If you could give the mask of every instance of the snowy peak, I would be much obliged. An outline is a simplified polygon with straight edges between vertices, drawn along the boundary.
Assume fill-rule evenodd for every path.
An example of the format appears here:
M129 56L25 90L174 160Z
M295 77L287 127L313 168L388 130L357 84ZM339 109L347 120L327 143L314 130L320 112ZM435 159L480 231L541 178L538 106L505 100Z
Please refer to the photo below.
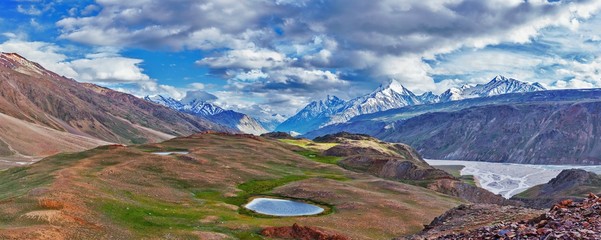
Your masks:
M391 79L388 83L384 85L380 85L380 87L371 94L380 93L390 94L394 92L401 95L414 95L411 91L406 88L398 81L394 79Z
M426 92L421 95L417 96L417 97L422 104L425 104L436 103L440 101L441 96L437 95L430 91L428 92Z
M440 102L455 101L468 98L473 98L494 96L499 95L513 93L521 93L547 90L541 84L537 83L532 84L520 81L512 78L508 78L499 74L486 84L470 85L465 85L460 88L451 88L440 95Z
M499 75L495 77L486 84L475 84L464 85L458 88L450 88L440 95L428 92L418 96L403 86L399 81L391 80L387 84L381 85L374 91L368 94L353 99L347 102L333 96L328 96L325 100L313 101L300 111L294 116L288 119L278 126L275 130L287 132L293 131L297 132L304 133L329 125L346 122L356 116L384 111L391 109L421 104L429 104L443 102L455 101L470 98L486 97L503 94L542 91L546 90L543 86L537 83L532 84Z
M177 100L170 97L166 97L161 95L157 95L153 96L147 96L143 98L147 101L156 103L173 109L179 110L183 108L183 104Z
M195 115L205 116L212 116L226 111L222 108L207 102L200 100L190 100L186 102L179 101L173 98L160 95L154 96L146 96L144 99L176 110L191 113Z
M183 105L183 110L204 116L210 116L215 115L221 113L225 111L223 108L217 106L210 103L199 100L195 100Z
M206 118L212 121L220 124L240 131L246 133L259 135L268 131L255 119L245 114L229 110L227 110L208 102L203 99L197 99L192 96L200 96L198 92L187 95L188 96L180 101L173 98L159 95L153 96L146 96L144 99L179 111ZM200 95L207 96L204 92Z
M318 101L314 101L309 104L298 113L307 116L314 116L324 112L332 112L338 109L343 106L346 102L343 100L335 96L331 96L329 94L326 98Z
M520 93L527 92L542 91L546 90L543 86L537 83L533 84L528 83L524 82L511 78L507 78L503 76L499 75L492 79L491 81L484 85L480 84L475 86L471 88L465 89L465 93L479 97L493 96L498 95L512 93Z
M275 131L288 132L293 131L303 133L313 130L321 126L325 121L329 120L332 115L335 114L345 107L347 102L335 96L328 95L326 98L318 101L313 101L306 106L293 116L284 121L276 127Z

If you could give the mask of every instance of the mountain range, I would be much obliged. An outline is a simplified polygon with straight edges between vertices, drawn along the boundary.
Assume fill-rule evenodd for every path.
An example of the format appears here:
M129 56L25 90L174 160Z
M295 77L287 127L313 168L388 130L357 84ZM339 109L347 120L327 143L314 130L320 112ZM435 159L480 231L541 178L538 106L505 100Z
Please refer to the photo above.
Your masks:
M230 110L226 110L203 99L194 97L195 95L199 95L200 92L191 91L181 100L177 100L173 98L160 95L152 96L146 96L144 99L176 110L182 112L206 118L214 122L245 133L259 135L268 132L262 124L257 120L245 114Z
M600 164L601 143L598 137L601 124L599 113L601 106L601 89L576 89L572 90L553 90L507 94L483 98L473 98L455 101L411 106L358 116L345 123L327 126L302 135L309 138L345 131L355 133L369 134L385 141L406 143L416 148L425 158L432 159L466 160L536 164L568 164L589 165Z
M64 151L76 151L110 143L130 144L162 141L177 136L189 135L201 131L212 130L232 132L236 130L215 123L208 119L183 113L140 99L135 96L87 83L82 83L58 75L33 62L13 53L0 53L0 117L2 121L0 128L0 157L23 156L45 156Z
M315 101L309 104L295 115L286 120L276 128L276 131L289 132L297 132L303 134L330 125L344 123L357 116L385 111L387 110L417 105L454 101L465 99L487 97L504 94L542 91L546 90L543 86L538 83L531 84L514 79L501 76L497 76L486 84L470 85L465 85L460 88L451 88L439 95L429 92L419 95L415 94L406 88L397 81L393 80L386 85L381 86L371 93L346 101L334 96L328 96L325 100Z

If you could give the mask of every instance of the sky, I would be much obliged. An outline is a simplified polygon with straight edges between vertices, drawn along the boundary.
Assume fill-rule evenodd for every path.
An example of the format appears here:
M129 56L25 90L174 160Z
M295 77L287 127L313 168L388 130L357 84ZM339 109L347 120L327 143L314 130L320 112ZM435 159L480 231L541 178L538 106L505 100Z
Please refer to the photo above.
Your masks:
M0 51L18 53L50 70L82 82L89 82L140 96L161 94L180 99L185 97L187 92L200 91L214 95L209 100L222 107L243 112L262 119L281 119L294 113L311 101L333 95L348 99L370 92L379 85L395 79L417 94L429 91L437 93L466 84L485 83L498 74L529 82L538 82L550 89L601 87L601 0L546 1L540 0L250 0L1 0L0 5Z

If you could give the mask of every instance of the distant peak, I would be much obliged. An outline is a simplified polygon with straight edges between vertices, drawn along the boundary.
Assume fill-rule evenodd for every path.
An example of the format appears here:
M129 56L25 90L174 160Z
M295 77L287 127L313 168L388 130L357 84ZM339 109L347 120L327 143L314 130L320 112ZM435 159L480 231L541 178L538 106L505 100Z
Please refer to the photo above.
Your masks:
M491 81L491 83L498 82L503 82L512 81L510 80L516 81L515 79L504 77L506 76L500 75L498 75L494 77Z
M323 103L329 106L332 105L336 105L344 101L336 96L332 95L327 95L327 96L324 102Z
M390 79L388 83L384 85L380 85L380 87L375 91L379 92L384 91L389 89L397 93L401 93L402 94L410 92L410 90L409 90L403 86L400 82L394 79Z

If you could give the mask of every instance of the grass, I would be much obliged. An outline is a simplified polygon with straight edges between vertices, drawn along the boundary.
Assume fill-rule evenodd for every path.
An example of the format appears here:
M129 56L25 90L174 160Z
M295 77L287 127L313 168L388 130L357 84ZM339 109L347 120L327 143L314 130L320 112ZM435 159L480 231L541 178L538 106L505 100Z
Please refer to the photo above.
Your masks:
M223 205L224 198L220 192L216 190L204 190L195 193L195 197L201 199L209 201L187 201L185 203L175 203L162 201L151 197L132 193L127 191L117 193L121 198L107 199L99 202L97 206L99 210L117 224L125 227L130 230L136 235L135 238L156 237L164 234L175 235L176 239L198 239L186 234L192 231L203 231L221 233L240 239L263 239L258 233L259 228L245 228L239 229L226 226L222 224L227 221L238 221L242 220L254 222L246 216L241 215L236 211ZM200 221L210 216L216 216L215 222L209 223L204 223Z
M294 151L297 153L313 161L329 164L336 164L340 161L343 159L340 157L328 156L324 156L319 153L315 151L309 150L303 150L301 151Z
M223 200L227 203L238 206L241 206L247 202L250 197L258 195L268 194L274 189L292 182L303 180L309 178L306 176L291 175L282 178L265 180L252 180L238 185L238 189L243 190L234 197L229 197Z
M462 181L471 185L476 186L477 186L476 180L475 179L473 175L461 175L460 173L463 168L465 168L465 166L461 165L443 165L439 166L432 166L438 169L442 170L452 175Z
M281 139L282 142L293 145L301 147L306 149L310 149L316 151L323 151L338 145L338 143L318 143L305 139Z
M0 200L16 197L23 195L30 191L32 189L50 184L54 178L53 173L58 170L71 165L82 159L92 156L100 150L96 149L86 151L77 153L63 153L52 156L42 160L29 166L11 168L4 171L0 171ZM36 166L43 165L44 167L33 167Z
M156 152L189 152L189 149L178 147L163 146L149 145L139 145L134 147L141 151L149 153Z
M106 200L101 203L100 210L118 224L126 227L143 236L155 236L166 231L179 230L199 230L223 233L241 239L262 239L256 230L239 230L222 227L217 224L201 224L200 220L209 216L217 216L222 220L240 220L241 214L257 218L274 218L255 213L242 207L251 197L263 195L281 197L270 193L274 189L292 182L303 180L310 177L299 175L292 175L274 179L251 180L238 185L239 193L232 197L226 197L219 190L213 189L198 190L193 192L195 198L205 200L201 202L195 202L186 205L163 202L152 198L133 194L128 192L123 194L129 200ZM224 207L219 203L225 203L238 206L238 211ZM328 207L328 209L333 209L331 206L317 203Z

